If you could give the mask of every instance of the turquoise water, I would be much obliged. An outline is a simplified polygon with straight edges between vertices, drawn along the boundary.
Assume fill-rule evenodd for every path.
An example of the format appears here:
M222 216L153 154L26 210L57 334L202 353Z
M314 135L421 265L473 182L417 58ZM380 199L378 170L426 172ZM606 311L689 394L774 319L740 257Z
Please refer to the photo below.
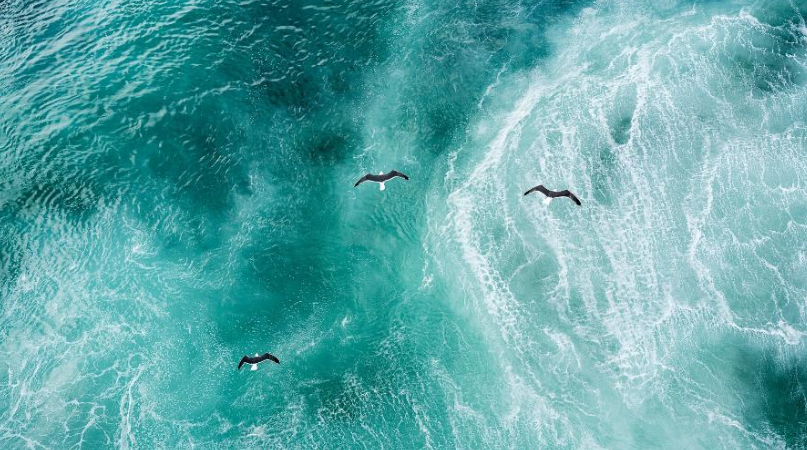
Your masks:
M0 438L1 449L309 448L324 449L807 449L807 6L801 1L661 1L215 0L6 0L0 4ZM537 183L578 193L582 209L562 198L547 205L520 193ZM412 181L394 180L382 194L374 185L351 186L363 173L394 169L407 173ZM254 372L235 369L241 355L268 351L282 361Z

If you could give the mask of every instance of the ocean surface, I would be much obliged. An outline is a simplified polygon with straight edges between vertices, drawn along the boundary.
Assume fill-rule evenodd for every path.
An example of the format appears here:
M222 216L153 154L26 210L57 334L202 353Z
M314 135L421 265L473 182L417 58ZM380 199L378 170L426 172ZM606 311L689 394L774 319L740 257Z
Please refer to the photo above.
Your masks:
M800 0L467 0L4 0L0 2L0 449L807 449L807 2ZM561 199L549 203L522 193L536 184L576 192L583 206ZM412 179L353 188L360 175L394 169ZM282 364L263 363L257 371L235 370L242 355L270 351Z

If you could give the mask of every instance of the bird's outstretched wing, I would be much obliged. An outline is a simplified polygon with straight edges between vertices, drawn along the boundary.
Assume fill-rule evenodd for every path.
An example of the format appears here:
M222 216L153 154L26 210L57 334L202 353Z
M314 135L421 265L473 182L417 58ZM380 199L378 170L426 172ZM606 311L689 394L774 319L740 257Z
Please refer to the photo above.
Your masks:
M400 177L408 181L409 179L410 178L406 175L402 173L395 170L393 170L389 173L390 177L390 178L397 177L395 176Z
M549 195L548 191L543 185L539 185L530 189L524 193L525 196L529 194L537 191L542 193L545 195Z
M369 179L370 174L366 174L355 183L354 187L356 187Z
M568 197L573 201L579 206L581 206L581 202L580 201L574 194L569 191L565 191L568 192Z
M243 356L239 363L238 368L239 371L243 365L247 362L249 357L247 356Z
M268 359L278 364L280 364L280 362L278 358L273 355L269 353L265 353L263 359Z

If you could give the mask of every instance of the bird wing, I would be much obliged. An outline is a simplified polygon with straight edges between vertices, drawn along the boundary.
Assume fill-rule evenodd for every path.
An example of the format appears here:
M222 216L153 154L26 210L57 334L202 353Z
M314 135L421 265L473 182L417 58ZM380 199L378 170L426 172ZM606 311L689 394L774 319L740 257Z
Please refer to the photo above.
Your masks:
M271 354L269 353L267 353L264 355L264 359L268 359L278 364L280 364L280 362L278 358Z
M543 193L543 194L548 196L549 195L549 191L542 185L538 185L530 189L526 192L524 194L525 196L533 192L537 191Z
M366 174L355 183L354 187L356 187L369 179L370 174Z
M578 206L581 206L581 202L580 201L574 194L567 190L569 198L575 202Z
M248 362L249 357L247 356L243 356L239 363L238 368L239 371L243 365L247 362Z
M395 170L392 170L389 174L390 178L396 177L400 177L408 181L409 179L410 178L406 175L402 173Z

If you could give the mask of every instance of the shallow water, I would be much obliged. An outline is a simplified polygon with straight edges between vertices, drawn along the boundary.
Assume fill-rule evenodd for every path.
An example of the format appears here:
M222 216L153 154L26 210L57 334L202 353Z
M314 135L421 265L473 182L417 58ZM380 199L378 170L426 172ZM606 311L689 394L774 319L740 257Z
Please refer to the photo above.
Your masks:
M807 6L797 1L399 1L125 0L7 1L0 4L0 380L0 442L3 448L300 448L807 449L807 159ZM584 206L520 195L537 183L576 191ZM395 168L412 180L352 188L359 175ZM254 372L234 369L241 356L268 350L282 361Z

